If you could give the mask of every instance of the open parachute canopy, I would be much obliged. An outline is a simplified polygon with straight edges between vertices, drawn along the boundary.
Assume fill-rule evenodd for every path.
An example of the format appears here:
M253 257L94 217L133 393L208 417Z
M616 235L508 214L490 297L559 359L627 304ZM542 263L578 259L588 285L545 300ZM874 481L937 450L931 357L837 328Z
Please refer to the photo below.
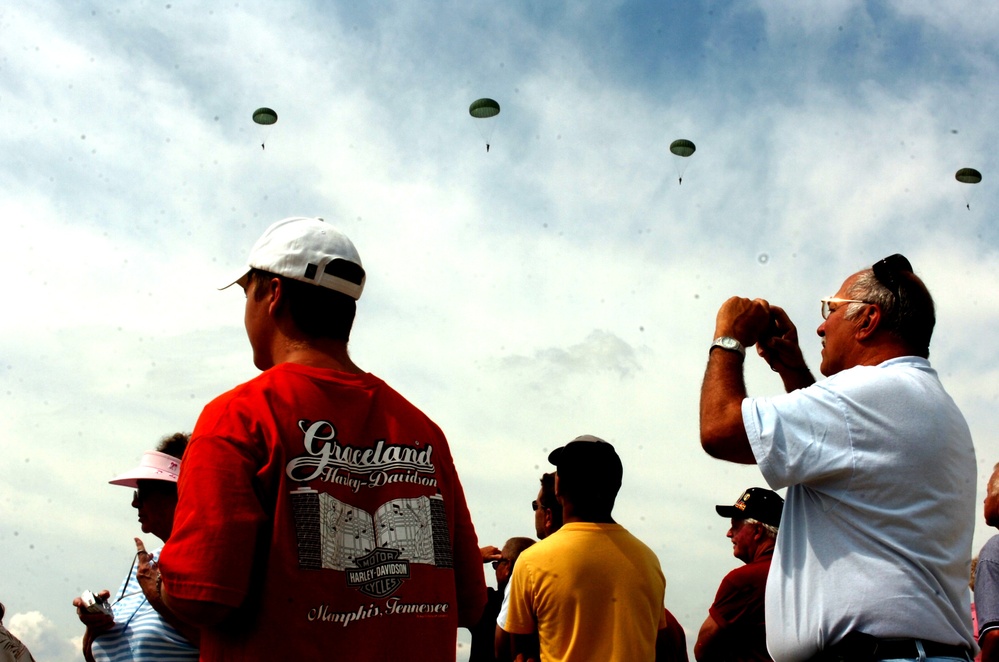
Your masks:
M469 113L473 118L482 119L494 117L500 113L500 105L495 100L487 98L481 98L472 102L469 107Z
M684 139L676 139L670 145L670 151L674 154L681 157L690 157L696 150L696 146L692 141Z
M263 125L270 125L276 123L277 119L277 113L272 109L265 107L261 107L254 111L252 117L255 123Z
M959 182L969 184L976 184L982 181L982 176L980 172L972 168L960 168L955 174L955 179Z

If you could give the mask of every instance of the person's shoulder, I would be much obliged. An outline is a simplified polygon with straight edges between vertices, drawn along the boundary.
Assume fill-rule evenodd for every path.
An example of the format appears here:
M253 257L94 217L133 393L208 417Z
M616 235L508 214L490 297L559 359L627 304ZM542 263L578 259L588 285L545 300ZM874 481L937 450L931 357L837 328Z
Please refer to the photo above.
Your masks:
M761 576L764 578L768 575L772 560L772 556L769 556L765 559L755 561L741 565L731 570L725 577L730 583L743 584L754 584Z
M987 540L981 549L979 557L980 562L984 557L993 562L999 562L999 534L996 534Z

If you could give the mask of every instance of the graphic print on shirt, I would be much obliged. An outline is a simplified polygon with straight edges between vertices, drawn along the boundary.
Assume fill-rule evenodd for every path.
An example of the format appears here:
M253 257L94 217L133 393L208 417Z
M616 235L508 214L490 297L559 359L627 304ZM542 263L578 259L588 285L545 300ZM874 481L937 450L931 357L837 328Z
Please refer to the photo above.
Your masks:
M371 512L304 485L291 493L300 568L317 570L330 569L345 572L347 585L370 597L384 598L395 592L410 575L410 563L421 563L443 568L454 567L443 499L438 490L435 495L391 499ZM337 442L335 428L330 422L301 420L297 425L303 433L305 453L292 459L286 467L287 477L303 483L314 480L348 486L354 494L364 487L372 488L396 482L404 482L436 487L431 446L419 447L388 444L380 439L371 447L356 448Z

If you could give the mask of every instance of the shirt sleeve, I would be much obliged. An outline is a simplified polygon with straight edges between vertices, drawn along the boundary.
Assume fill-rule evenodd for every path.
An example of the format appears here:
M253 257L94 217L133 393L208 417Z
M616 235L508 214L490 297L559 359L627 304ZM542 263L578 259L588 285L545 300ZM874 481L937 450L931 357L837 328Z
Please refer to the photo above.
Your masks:
M487 595L482 555L478 545L478 541L460 482L455 474L453 485L453 501L455 529L455 537L454 541L456 590L460 627L472 627L480 619L487 600Z
M501 605L497 617L497 625L505 630L508 612L511 581L508 581L504 589Z
M999 627L999 541L999 535L989 540L983 548L979 556L979 560L976 567L974 597L979 629L976 634L979 639L988 631Z
M509 599L505 625L500 627L511 634L529 634L536 631L535 618L535 612L533 602L533 592L530 586L530 569L522 554L514 568L509 584Z
M167 593L180 598L238 607L248 595L256 547L269 518L258 497L255 480L260 462L247 442L250 435L247 431L199 436L196 428L184 456L178 487L178 498L173 531L163 550L160 564Z
M839 478L853 470L854 458L848 421L837 393L830 388L827 381L775 397L746 398L742 403L743 422L755 457L762 474L772 489L779 489L798 484L818 484Z

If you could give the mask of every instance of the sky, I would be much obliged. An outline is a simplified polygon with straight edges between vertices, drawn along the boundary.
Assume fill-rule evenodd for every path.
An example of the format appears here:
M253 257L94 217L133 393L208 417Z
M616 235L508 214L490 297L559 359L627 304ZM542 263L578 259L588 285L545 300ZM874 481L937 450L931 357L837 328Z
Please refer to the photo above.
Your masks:
M243 293L216 290L238 274L254 241L270 223L291 215L321 216L354 239L368 275L349 349L356 363L386 380L438 423L448 436L482 545L533 533L532 501L549 451L586 432L613 442L625 467L614 517L657 552L667 579L666 606L680 619L691 647L722 576L738 565L714 505L733 503L747 486L766 486L757 469L712 460L698 446L698 394L718 308L729 296L761 297L785 308L798 327L805 356L817 374L819 298L833 294L848 275L891 253L904 253L935 295L938 319L930 359L968 420L978 450L978 496L999 456L999 377L992 338L999 323L998 127L999 9L979 2L816 0L536 2L257 2L12 0L0 7L0 261L6 268L0 331L0 600L8 607L5 622L41 660L78 660L82 629L70 601L84 590L116 589L129 568L139 530L128 490L107 484L170 432L189 431L208 400L257 374L242 325ZM782 384L757 357L749 356L745 373L750 395L778 394ZM472 120L467 106L480 96L496 99L503 110L494 120ZM675 138L692 140L698 151L684 161L667 150ZM250 119L261 105L278 111L278 123L262 128ZM980 185L959 184L953 173L964 166L982 171ZM978 515L975 550L992 534ZM478 124L491 123L488 153ZM457 656L468 655L462 632Z

